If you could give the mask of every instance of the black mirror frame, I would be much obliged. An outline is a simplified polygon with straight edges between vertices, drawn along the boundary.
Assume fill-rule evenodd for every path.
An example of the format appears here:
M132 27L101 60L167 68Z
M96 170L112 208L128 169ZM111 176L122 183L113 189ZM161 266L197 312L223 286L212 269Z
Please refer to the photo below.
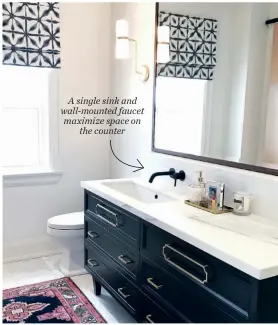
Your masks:
M157 34L158 20L159 6L159 2L156 2L155 15L155 29L154 52L154 68L153 91L153 101L152 124L152 151L158 153L174 156L185 158L198 161L229 167L255 172L276 176L278 176L278 170L260 166L252 165L225 160L195 155L178 152L170 151L163 149L159 149L155 147L155 130L156 96L156 76L157 70L156 72L157 49Z

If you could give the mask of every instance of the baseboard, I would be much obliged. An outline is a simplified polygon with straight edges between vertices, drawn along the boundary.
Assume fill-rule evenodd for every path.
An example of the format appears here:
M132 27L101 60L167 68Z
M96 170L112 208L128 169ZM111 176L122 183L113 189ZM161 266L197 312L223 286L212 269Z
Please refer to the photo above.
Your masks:
M46 256L51 255L59 254L61 252L57 246L49 236L45 236L38 238L32 238L6 242L3 243L3 262L6 263L13 262Z

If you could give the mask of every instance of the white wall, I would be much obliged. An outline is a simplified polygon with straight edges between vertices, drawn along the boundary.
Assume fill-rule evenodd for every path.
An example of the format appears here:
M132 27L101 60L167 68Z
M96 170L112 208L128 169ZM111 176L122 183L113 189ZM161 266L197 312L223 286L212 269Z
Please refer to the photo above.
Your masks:
M182 193L186 193L186 185L193 180L194 171L199 170L203 170L206 179L217 179L223 181L227 186L226 196L228 203L231 201L231 192L238 190L244 190L250 192L253 196L252 210L256 213L264 216L278 219L278 177L266 175L189 160L151 152L152 116L154 49L155 3L112 3L112 27L117 19L127 19L130 24L130 36L137 39L140 58L140 63L144 63L149 65L151 69L151 75L149 80L145 85L139 82L133 70L131 62L112 60L113 78L112 82L114 94L121 96L131 96L135 94L138 96L138 107L144 107L146 112L141 125L136 127L130 126L126 133L120 137L112 137L115 151L120 156L122 160L130 163L135 162L137 158L144 164L145 169L133 174L132 169L116 161L112 154L110 156L110 168L112 177L143 177L147 179L153 172L161 170L167 170L171 167L178 169L184 169L187 175L187 179L185 183L179 182L176 190ZM162 178L154 180L157 184L162 183L172 187L173 183L171 179ZM119 75L121 81L119 84Z
M80 180L109 178L109 138L102 136L82 136L78 134L79 128L72 125L63 125L63 119L59 112L59 146L63 175L61 180L55 184L37 186L15 187L4 187L4 198L4 245L7 249L16 242L21 246L26 241L32 243L32 238L46 240L42 242L47 243L46 234L46 224L49 217L64 213L83 210L83 192L80 186ZM60 3L61 53L62 67L60 71L59 90L59 109L64 108L71 97L81 97L106 96L110 95L109 83L110 57L105 53L110 53L110 25L111 3Z

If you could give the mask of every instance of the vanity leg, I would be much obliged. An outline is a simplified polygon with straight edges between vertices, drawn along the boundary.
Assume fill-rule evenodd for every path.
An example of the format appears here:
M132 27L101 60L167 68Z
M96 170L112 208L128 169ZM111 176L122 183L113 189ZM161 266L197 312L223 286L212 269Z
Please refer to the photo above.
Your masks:
M92 277L93 283L94 293L97 297L98 296L101 294L101 284L96 280L93 278Z

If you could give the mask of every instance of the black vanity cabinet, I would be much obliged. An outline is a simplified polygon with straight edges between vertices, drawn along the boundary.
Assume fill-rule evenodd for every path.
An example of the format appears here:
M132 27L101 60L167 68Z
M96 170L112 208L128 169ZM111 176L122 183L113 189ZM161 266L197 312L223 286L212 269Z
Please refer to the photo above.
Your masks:
M95 294L100 295L102 286L121 303L138 322L163 323L174 323L191 322L195 323L278 322L278 276L263 280L258 280L212 256L165 231L160 229L100 197L85 190L85 225L84 229L85 247L85 268L93 277Z

